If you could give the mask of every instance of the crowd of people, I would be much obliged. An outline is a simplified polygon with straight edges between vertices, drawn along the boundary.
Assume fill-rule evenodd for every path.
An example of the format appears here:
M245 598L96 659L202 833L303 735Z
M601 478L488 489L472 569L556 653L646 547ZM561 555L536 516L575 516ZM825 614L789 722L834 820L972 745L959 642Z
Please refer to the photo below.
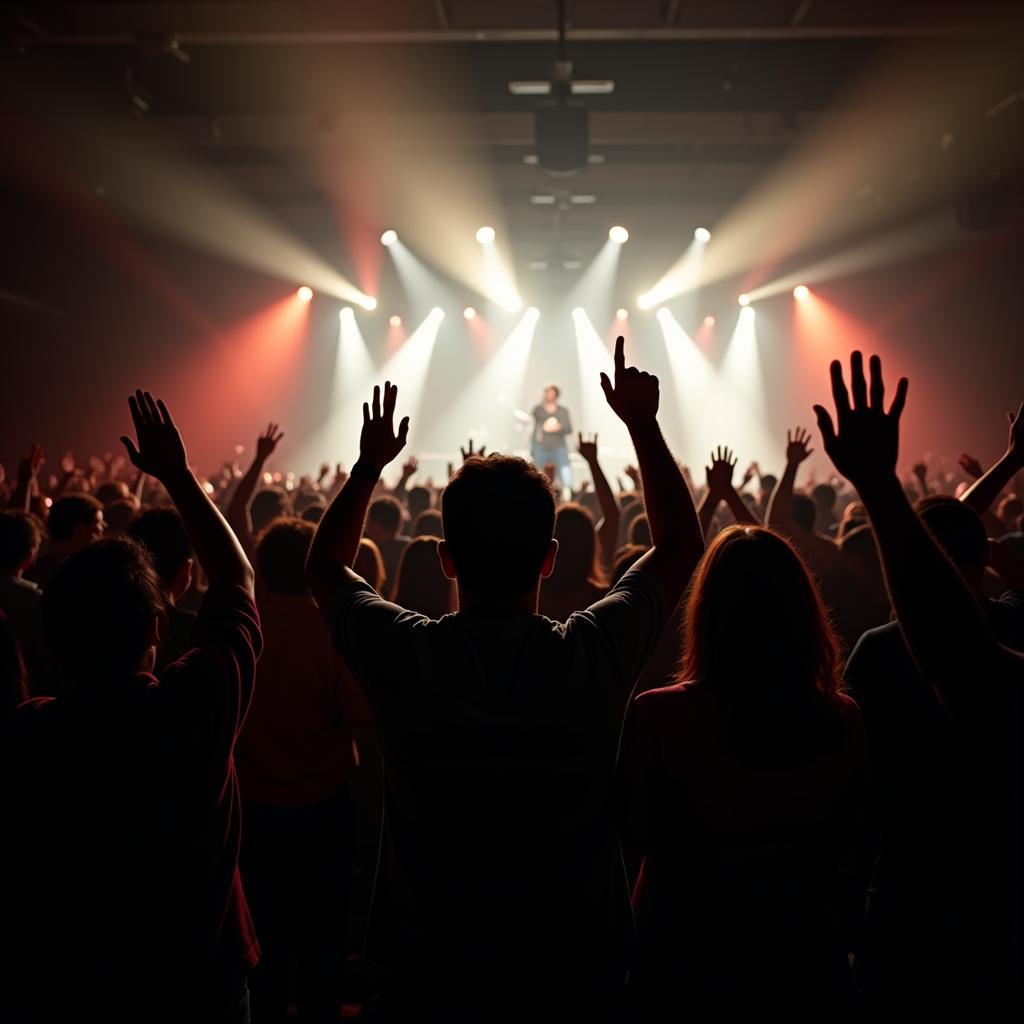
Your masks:
M832 410L815 406L819 442L836 470L829 481L800 480L814 438L804 427L791 429L777 476L718 447L701 478L678 464L658 428L658 378L628 365L618 338L613 375L593 381L628 430L637 459L614 489L602 469L597 436L575 438L589 476L575 490L561 448L571 424L552 387L536 410L535 461L469 449L444 484L419 479L415 457L384 478L407 444L397 389L387 383L365 403L356 462L303 477L268 469L283 433L275 422L259 435L251 465L198 477L169 410L143 390L128 399L135 435L121 438L127 452L78 463L69 451L53 474L37 445L0 484L0 620L5 836L3 1020L337 1021L345 999L378 1021L656 1021L772 1012L826 1020L901 1011L987 1015L1022 1001L1022 694L1024 667L1024 409L1010 417L1006 453L987 470L974 458L898 476L899 427L908 389L901 379L887 408L879 359L831 366Z

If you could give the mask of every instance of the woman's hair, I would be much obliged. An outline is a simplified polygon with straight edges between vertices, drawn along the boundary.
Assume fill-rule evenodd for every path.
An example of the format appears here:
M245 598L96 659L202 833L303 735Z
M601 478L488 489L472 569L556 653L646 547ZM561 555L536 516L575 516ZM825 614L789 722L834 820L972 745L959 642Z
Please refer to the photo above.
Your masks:
M385 566L381 552L375 543L368 538L364 537L360 539L353 570L370 584L379 593L383 585L386 574Z
M684 627L685 647L680 678L711 687L726 711L726 720L740 729L739 739L748 748L797 742L802 725L821 720L820 711L833 709L841 689L840 648L815 582L796 550L782 537L763 527L731 526L719 533L709 546L694 575L687 601Z
M255 543L255 560L257 572L270 593L297 596L309 593L305 575L305 564L316 530L315 525L299 517L278 517L269 523L258 536Z
M595 526L593 518L587 510L577 503L566 503L557 510L554 529L554 536L559 545L553 572L543 585L552 592L572 593L590 582L599 587L605 584L599 560Z
M393 599L396 604L434 619L438 619L452 611L452 584L442 571L437 546L440 538L433 536L423 536L413 539L406 547L400 559Z

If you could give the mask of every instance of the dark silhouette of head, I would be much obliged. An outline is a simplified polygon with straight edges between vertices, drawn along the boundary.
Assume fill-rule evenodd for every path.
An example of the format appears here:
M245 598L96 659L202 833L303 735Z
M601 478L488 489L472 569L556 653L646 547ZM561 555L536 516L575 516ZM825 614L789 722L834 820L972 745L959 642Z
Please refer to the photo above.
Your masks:
M13 575L23 572L29 568L37 555L41 541L41 532L39 524L35 517L27 513L4 509L0 514L0 575Z
M105 535L113 535L127 533L139 510L137 502L133 497L117 499L105 505L104 512Z
M687 601L684 634L686 641L682 677L710 685L730 705L743 704L763 712L788 714L793 708L815 706L821 698L831 699L840 689L840 648L815 583L796 550L782 537L766 528L730 526L714 537L695 573Z
M292 514L291 502L288 494L283 488L275 487L270 487L258 491L253 498L250 505L250 515L253 533L258 534L274 519Z
M432 495L430 490L424 486L417 485L409 489L407 496L407 505L409 517L411 521L415 521L418 516L423 512L431 508L432 502Z
M193 554L192 547L183 521L176 509L168 507L147 509L137 517L131 525L129 532L130 536L141 543L147 552L160 579L173 599L177 600L188 590L192 580Z
M437 620L452 610L452 583L443 573L438 552L439 537L423 536L412 540L406 547L400 560L393 598L396 604Z
M326 509L326 502L323 495L319 492L308 490L304 490L296 494L292 501L293 515L301 517L307 508L316 506Z
M364 537L360 541L353 569L360 576L379 593L383 585L386 573L385 565L380 551L376 544L368 538Z
M47 528L51 542L66 554L70 554L101 538L104 530L103 509L101 503L91 496L86 494L77 493L64 495L56 500L50 510L47 522Z
M915 509L933 537L976 593L981 594L987 555L988 544L987 531L980 517L968 506L961 501L947 495L931 495L916 502Z
M379 545L391 540L399 534L403 520L403 513L401 504L394 498L389 496L383 496L373 501L369 507L367 518L366 529L367 536Z
M305 575L305 564L316 529L313 523L297 517L282 517L272 521L261 533L256 540L255 555L256 570L262 582L271 593L296 596L308 594L308 588Z
M143 546L134 539L119 537L91 543L65 560L55 572L43 594L41 610L44 636L64 674L76 681L102 683L104 677L121 676L152 667L158 635L157 623L165 609L164 588Z
M601 577L594 520L588 511L577 503L566 503L557 510L554 535L558 543L558 556L551 574L544 584L545 589L555 593L572 593L591 582L600 585Z
M650 547L652 543L649 520L645 513L634 518L630 524L629 533L629 543L633 545L640 545L646 547Z
M542 574L550 574L557 545L553 543L556 505L548 478L522 458L493 454L467 459L450 480L441 498L444 539L441 550L446 574L457 579L460 589L484 601L503 602L528 594L536 588Z
M115 480L106 482L98 487L95 492L95 498L105 506L110 505L118 501L129 498L131 493L125 481Z
M420 513L413 522L411 537L432 536L439 537L443 535L443 521L440 511L434 508L430 508Z
M300 518L306 521L316 524L322 519L327 507L325 504L311 504L304 508L300 514Z
M810 497L814 502L817 509L821 512L829 514L833 512L837 498L835 489L832 485L825 483L815 485L811 490Z

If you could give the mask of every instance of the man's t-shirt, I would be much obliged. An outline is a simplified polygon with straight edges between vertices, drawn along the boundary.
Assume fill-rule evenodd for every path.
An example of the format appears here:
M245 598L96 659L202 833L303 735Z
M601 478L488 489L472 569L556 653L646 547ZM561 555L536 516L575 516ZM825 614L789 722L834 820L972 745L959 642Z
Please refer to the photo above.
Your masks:
M219 977L256 964L259 951L238 873L239 799L232 750L249 701L262 640L255 605L244 589L228 586L208 590L193 630L194 649L156 678L147 674L87 681L62 698L31 700L19 709L12 727L5 774L6 874L11 899L5 910L6 949L17 961L15 973L32 1003L70 999L78 1012L100 1005L103 1013L120 1013L119 999L143 992L155 1002L136 1019L156 1019L156 1009L178 996L215 985Z
M401 971L416 971L437 960L470 978L515 978L521 987L577 977L612 985L629 919L628 898L610 810L612 774L625 704L634 681L658 640L663 618L656 592L643 571L632 571L600 601L561 624L531 613L502 618L462 611L435 621L382 600L361 578L351 573L333 608L333 635L338 649L365 690L377 721L384 759L385 818L371 932L371 951Z
M546 449L551 451L566 446L566 435L571 433L572 429L568 411L564 406L558 405L553 413L549 412L542 403L534 407L532 414L534 419L534 442ZM555 416L559 423L559 431L543 431L543 425L550 416Z

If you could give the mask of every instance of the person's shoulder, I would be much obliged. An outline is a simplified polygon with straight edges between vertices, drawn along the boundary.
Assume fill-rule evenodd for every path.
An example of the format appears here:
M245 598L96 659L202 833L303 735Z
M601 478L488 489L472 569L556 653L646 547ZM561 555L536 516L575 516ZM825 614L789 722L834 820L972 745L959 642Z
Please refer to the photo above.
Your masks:
M631 702L634 707L645 713L657 714L667 708L698 705L707 699L703 689L691 679L690 681L680 681L640 692L633 697Z

